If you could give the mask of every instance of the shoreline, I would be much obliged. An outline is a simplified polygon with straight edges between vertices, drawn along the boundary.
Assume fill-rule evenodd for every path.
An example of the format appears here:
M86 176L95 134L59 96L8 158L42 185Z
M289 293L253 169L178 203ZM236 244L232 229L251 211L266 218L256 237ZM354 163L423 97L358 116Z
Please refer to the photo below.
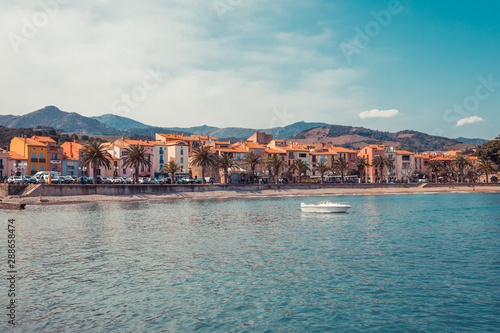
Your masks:
M151 201L167 201L188 199L197 200L224 200L248 198L300 197L315 196L332 196L381 195L431 194L448 193L500 193L500 186L480 186L472 187L469 185L456 185L447 187L412 187L408 188L396 187L374 188L337 188L293 189L276 189L252 190L223 190L200 192L181 192L161 194L145 194L115 195L93 194L82 196L44 196L40 202L39 197L4 198L2 202L23 203L30 205L48 205L81 204L101 202L128 202Z

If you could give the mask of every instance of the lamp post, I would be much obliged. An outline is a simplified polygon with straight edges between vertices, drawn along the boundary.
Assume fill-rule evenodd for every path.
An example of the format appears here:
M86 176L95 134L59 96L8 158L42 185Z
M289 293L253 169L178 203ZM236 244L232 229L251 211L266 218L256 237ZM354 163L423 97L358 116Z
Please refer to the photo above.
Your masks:
M21 175L22 177L24 169L27 167L27 163L26 162L22 162L18 161L18 162L13 164L13 165L16 170L16 177L18 172L20 177ZM11 172L12 174L12 171Z

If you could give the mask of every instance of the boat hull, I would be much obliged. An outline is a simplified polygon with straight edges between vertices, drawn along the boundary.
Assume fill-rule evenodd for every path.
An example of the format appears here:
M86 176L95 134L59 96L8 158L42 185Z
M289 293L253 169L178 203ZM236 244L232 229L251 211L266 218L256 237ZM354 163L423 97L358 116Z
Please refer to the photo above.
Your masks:
M345 213L352 207L349 205L313 205L301 204L301 211L303 212L320 213Z

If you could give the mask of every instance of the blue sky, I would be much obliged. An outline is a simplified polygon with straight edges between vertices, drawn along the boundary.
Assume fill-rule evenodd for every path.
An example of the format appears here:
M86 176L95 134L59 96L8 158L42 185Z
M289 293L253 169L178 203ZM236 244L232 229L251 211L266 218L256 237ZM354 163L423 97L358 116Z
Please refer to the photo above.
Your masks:
M45 0L39 3L20 4L11 0L0 0L2 28L0 67L2 73L0 114L24 114L48 105L90 116L113 113L158 126L188 126L203 125L265 128L286 125L300 120L367 127L387 131L410 129L450 137L479 137L491 139L500 134L500 65L500 24L495 16L500 10L500 4L494 1L422 1L219 0L123 1L91 0L84 3L68 0Z

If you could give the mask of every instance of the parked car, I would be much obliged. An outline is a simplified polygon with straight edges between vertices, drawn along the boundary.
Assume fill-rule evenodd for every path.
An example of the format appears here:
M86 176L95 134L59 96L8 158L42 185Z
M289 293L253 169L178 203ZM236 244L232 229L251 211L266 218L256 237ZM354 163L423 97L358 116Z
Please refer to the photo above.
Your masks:
M34 177L30 176L22 176L22 180L23 179L25 183L31 184L35 184L36 183L36 179Z
M20 176L11 176L13 177L9 177L7 181L10 184L23 184L25 183L24 179Z

